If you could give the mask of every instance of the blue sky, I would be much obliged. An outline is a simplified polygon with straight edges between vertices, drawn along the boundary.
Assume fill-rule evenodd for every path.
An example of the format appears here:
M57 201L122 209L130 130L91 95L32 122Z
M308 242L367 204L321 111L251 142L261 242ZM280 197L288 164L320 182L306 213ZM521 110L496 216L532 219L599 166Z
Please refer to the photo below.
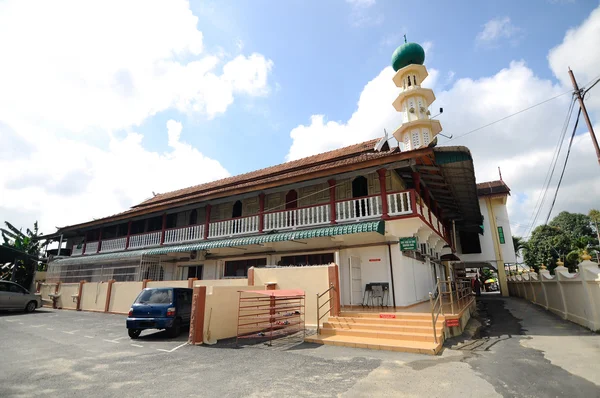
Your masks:
M0 43L5 60L0 67L0 137L12 150L0 150L0 167L11 172L0 175L0 217L26 227L38 218L45 233L56 227L117 213L157 192L163 192L237 174L381 136L384 128L390 133L398 126L399 116L390 105L398 91L391 81L390 54L407 38L424 46L429 77L425 84L433 88L437 97L431 112L442 106L446 110L439 118L446 134L461 134L570 89L566 68L571 65L582 85L600 73L600 2L575 0L421 2L417 10L410 2L376 0L288 1L170 1L151 3L140 0L79 2L75 0L40 1L27 4L12 0L0 0L0 37L14 38ZM569 98L565 97L467 137L439 144L466 145L472 150L478 181L496 179L498 165L514 193L508 209L515 227L528 224L564 120ZM589 185L597 175L585 128L581 128L563 186L570 195L560 195L555 208L585 212L594 205L593 190L600 190L600 182ZM592 93L588 101L592 117L600 116L600 96Z

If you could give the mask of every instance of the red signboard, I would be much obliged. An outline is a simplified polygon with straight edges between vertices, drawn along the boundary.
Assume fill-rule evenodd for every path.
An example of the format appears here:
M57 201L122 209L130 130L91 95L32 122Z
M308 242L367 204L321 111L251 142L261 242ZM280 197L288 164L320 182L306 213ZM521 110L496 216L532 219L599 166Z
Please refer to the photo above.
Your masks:
M396 315L394 314L385 314L381 313L380 316L380 318L391 319L395 319L396 317Z
M446 321L446 326L449 327L455 327L460 325L459 319L449 319L447 320Z
M382 260L379 258L372 258L374 259L369 259L369 262L379 262Z

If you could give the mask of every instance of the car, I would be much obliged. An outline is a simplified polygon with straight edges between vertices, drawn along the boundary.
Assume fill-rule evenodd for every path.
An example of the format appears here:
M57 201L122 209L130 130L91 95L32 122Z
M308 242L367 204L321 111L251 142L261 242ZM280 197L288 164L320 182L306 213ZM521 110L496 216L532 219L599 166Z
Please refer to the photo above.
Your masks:
M146 288L141 291L130 308L126 322L128 333L131 339L137 339L143 330L150 329L166 330L170 337L177 337L180 333L182 328L189 327L191 315L191 310L193 289L185 288L159 287L161 288Z
M0 280L0 310L23 310L27 312L33 312L37 308L42 306L41 296L31 293L26 289L16 283L9 281Z

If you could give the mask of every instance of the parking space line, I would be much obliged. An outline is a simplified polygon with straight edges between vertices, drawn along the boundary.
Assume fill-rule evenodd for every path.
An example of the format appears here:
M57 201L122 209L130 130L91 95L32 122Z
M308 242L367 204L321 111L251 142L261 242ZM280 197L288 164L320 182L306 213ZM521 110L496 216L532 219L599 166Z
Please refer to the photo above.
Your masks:
M84 336L86 338L92 339L95 337L91 336L86 336L88 335Z
M131 346L142 348L144 347L142 345L134 344L132 342Z
M55 330L52 328L47 328L47 330Z
M15 320L12 320L6 319L7 322L15 322Z
M166 352L171 353L169 352L174 352L176 350L188 344L187 342L184 343L170 350L160 349L156 349L159 351Z
M120 341L111 340L103 339L103 341L108 342L114 343L118 344L119 342Z
M75 331L68 331L70 332L66 331L63 331L63 333L64 333L72 335L77 332L79 331L77 330L73 330Z
M33 328L37 328L42 327L47 325L44 324L40 325L30 326Z
M116 341L121 340L129 337L127 336L123 336L125 337L121 337L114 339Z

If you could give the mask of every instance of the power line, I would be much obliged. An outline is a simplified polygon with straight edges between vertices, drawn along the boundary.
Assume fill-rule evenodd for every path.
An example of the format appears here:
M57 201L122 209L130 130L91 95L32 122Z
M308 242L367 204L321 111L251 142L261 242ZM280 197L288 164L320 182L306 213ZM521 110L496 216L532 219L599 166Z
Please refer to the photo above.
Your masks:
M580 106L576 120L570 140L565 160L559 181L558 182L557 186L552 203L550 209L546 218L545 224L547 224L553 209L562 180L566 169L567 163L572 145L575 135L578 124L582 109Z

